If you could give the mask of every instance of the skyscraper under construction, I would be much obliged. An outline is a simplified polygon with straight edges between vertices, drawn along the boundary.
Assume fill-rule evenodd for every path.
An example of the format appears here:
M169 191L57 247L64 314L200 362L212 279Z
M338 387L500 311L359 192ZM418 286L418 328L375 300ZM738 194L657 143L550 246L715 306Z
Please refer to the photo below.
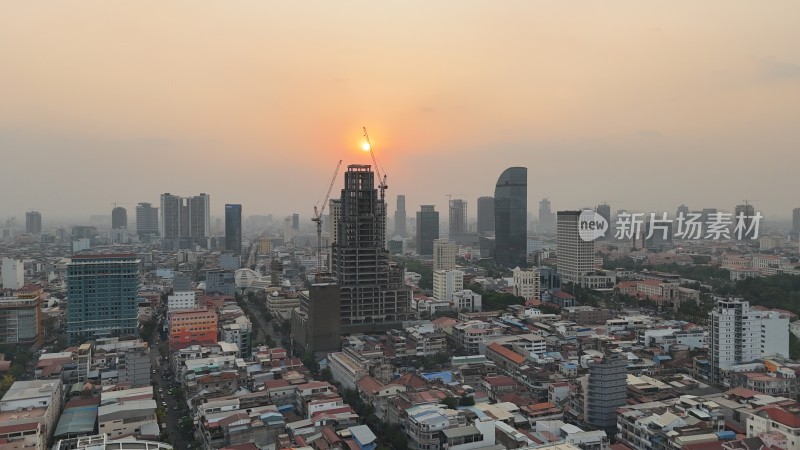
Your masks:
M341 305L340 312L342 333L387 329L412 316L410 306L411 292L403 283L403 269L390 263L386 245L386 205L375 184L375 175L370 165L349 165L344 177L344 187L341 192L340 205L333 220L336 225L334 242L332 246L332 267L333 275L340 288Z

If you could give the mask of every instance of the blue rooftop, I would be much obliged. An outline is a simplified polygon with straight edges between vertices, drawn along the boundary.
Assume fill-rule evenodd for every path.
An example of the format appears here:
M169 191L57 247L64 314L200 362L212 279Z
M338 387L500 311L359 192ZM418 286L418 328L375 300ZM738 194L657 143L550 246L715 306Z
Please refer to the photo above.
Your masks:
M452 372L446 371L438 372L423 373L422 375L426 380L432 381L438 379L442 380L446 384L452 383Z

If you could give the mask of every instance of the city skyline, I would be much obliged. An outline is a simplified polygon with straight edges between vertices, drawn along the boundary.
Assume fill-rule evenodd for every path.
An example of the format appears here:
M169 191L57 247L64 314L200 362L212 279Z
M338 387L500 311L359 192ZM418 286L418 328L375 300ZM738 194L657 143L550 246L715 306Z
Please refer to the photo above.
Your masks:
M793 169L800 159L793 147L800 134L790 118L800 116L800 67L794 43L800 40L800 32L794 24L800 5L780 0L770 8L712 0L690 5L625 3L618 8L510 3L504 8L479 3L395 5L314 3L319 15L307 15L307 5L148 5L95 2L83 12L67 2L55 2L46 8L26 2L7 5L0 20L0 51L11 70L0 73L4 101L0 107L0 146L10 158L9 167L36 168L38 182L31 186L28 170L9 170L0 180L1 189L16 192L4 202L0 215L20 217L31 208L50 218L103 213L115 202L131 211L139 201L155 203L161 192L213 192L216 217L226 203L243 203L252 214L309 211L327 184L330 168L339 157L349 164L367 163L370 157L361 150L361 126L367 126L393 194L406 194L409 212L424 203L446 212L447 192L458 192L470 202L492 193L492 175L512 166L532 167L528 210L540 197L550 197L557 209L571 209L610 198L630 209L673 211L680 202L729 209L749 197L766 216L789 217L796 206L783 192L792 192ZM93 183L69 183L70 202L64 202L55 185L65 174L92 172ZM259 180L259 190L238 183L210 184L221 173ZM569 164L572 176L587 185L564 186L559 168ZM769 172L772 183L754 183L755 176ZM440 193L418 180L435 180ZM98 161L114 170L91 170ZM265 200L265 191L282 193Z

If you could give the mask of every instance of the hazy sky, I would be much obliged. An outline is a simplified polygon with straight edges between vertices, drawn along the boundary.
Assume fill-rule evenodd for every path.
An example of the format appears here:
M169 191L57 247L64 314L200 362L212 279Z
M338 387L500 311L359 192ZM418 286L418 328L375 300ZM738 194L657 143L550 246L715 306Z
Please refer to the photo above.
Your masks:
M362 125L366 125L389 180L392 211L395 194L406 193L409 212L432 202L444 211L447 192L466 199L474 216L477 196L493 194L495 180L507 166L529 167L529 210L536 210L539 198L548 196L557 210L611 201L613 208L674 211L678 204L729 209L747 197L765 214L787 216L800 204L797 173L800 163L800 4L797 0L751 1L718 0L574 2L529 0L494 2L484 1L115 1L3 2L0 21L0 218L37 209L47 216L109 214L114 201L132 210L138 201L159 202L159 193L211 194L212 214L222 214L223 203L243 203L244 215L298 212L307 217L326 188L337 162L366 163L369 156L360 150Z

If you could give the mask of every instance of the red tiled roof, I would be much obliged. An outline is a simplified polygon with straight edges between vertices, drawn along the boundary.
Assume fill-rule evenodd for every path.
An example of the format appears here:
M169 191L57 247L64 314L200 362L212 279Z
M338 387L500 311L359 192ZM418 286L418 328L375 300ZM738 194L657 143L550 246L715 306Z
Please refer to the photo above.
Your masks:
M401 385L414 388L421 388L427 386L427 380L413 372L408 372L399 378L395 380L389 384L397 385Z
M364 392L369 393L374 393L384 387L383 383L376 379L370 376L364 376L356 382L358 389Z
M489 377L485 377L484 380L486 383L492 386L512 386L517 384L512 377L508 376L491 376Z
M741 387L737 387L726 392L726 394L735 396L743 398L752 398L759 394L759 392L748 389Z
M800 416L791 413L787 411L780 408L773 407L769 407L762 410L767 414L769 418L786 426L792 428L800 428Z
M504 347L498 343L493 343L486 348L490 349L500 355L516 364L521 364L525 362L525 357L514 352Z
M574 299L575 297L567 292L563 291L556 291L551 294L552 297L554 297L566 299Z
M531 411L538 411L556 408L555 404L551 402L542 402L544 403L539 403L528 406Z
M275 379L273 380L267 380L263 383L267 389L272 389L281 387L285 387L290 385L289 381L288 381L284 379Z

